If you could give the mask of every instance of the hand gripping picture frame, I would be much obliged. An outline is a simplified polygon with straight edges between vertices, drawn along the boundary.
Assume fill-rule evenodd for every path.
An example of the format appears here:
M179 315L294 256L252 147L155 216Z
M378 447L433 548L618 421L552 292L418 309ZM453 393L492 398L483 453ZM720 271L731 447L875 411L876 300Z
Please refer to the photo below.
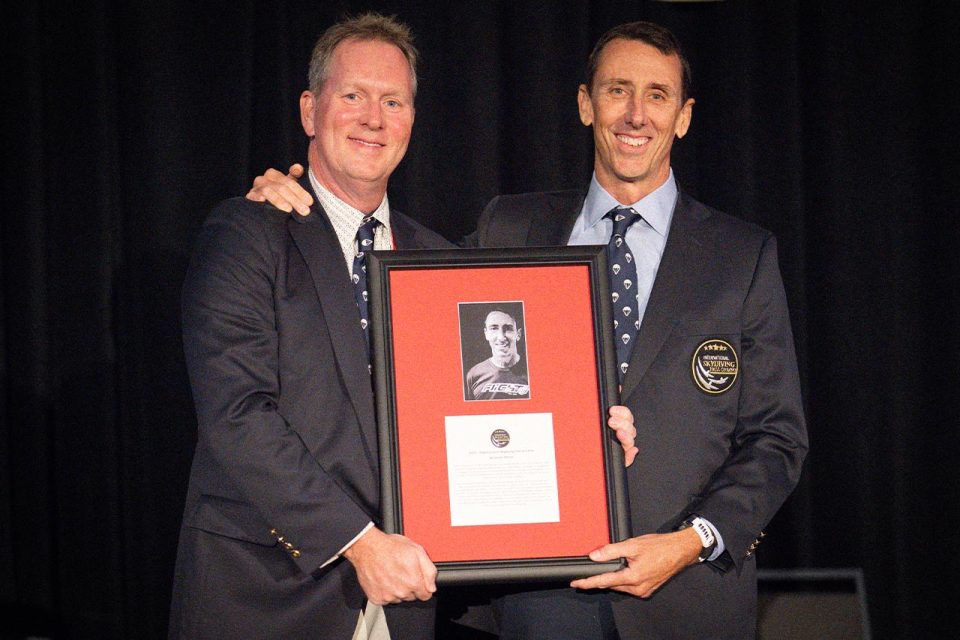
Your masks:
M368 254L372 355L380 456L382 529L405 535L422 545L438 568L438 584L565 580L619 569L623 561L595 563L586 555L596 547L628 538L628 513L623 451L607 423L608 408L619 401L604 247L583 246L550 248L375 251Z

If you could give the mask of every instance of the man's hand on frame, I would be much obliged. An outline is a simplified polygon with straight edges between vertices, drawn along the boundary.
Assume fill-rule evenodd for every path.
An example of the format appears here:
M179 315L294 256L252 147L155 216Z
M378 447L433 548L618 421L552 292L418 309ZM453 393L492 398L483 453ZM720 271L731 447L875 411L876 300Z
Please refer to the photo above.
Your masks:
M360 585L371 603L381 605L398 603L402 601L429 600L436 591L436 568L421 546L401 535L387 534L373 526L344 552L344 556L354 565Z
M598 548L589 554L591 559L598 562L626 558L627 566L620 570L573 581L570 586L579 589L611 589L643 598L651 597L658 589L675 575L690 565L697 563L702 544L696 532L689 528L680 531L663 534L648 534Z

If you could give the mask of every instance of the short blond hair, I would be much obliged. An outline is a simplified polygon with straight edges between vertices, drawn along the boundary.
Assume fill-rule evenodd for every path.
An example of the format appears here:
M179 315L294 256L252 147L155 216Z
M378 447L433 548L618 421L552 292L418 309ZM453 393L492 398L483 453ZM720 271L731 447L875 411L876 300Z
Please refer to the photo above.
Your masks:
M409 27L392 16L388 17L374 12L368 12L355 17L348 18L329 27L320 37L314 47L309 67L308 78L309 90L315 94L319 93L323 84L329 76L334 52L337 46L347 40L372 41L381 41L395 46L402 52L410 67L412 93L416 96L417 86L416 66L419 54L413 44L413 36Z

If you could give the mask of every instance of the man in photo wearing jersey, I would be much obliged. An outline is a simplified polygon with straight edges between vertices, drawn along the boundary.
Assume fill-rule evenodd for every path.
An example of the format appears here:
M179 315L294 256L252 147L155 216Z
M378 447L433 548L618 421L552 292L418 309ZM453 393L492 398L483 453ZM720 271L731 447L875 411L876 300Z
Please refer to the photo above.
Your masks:
M522 340L522 330L519 326L515 317L502 308L496 308L487 314L484 321L484 336L491 349L491 357L473 366L466 375L465 397L469 400L529 399L530 391L525 360L518 351L518 345Z

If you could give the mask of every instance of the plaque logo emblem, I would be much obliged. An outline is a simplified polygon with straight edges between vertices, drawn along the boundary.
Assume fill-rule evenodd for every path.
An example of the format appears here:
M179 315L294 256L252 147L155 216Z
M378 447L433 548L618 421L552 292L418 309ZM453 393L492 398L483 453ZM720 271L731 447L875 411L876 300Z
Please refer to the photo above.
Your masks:
M739 373L739 360L736 351L728 342L716 338L703 341L695 351L691 363L691 367L693 379L699 389L709 394L721 394L729 390L733 385Z
M498 448L502 448L508 445L510 441L510 435L505 429L495 429L490 436L490 440L493 445Z

